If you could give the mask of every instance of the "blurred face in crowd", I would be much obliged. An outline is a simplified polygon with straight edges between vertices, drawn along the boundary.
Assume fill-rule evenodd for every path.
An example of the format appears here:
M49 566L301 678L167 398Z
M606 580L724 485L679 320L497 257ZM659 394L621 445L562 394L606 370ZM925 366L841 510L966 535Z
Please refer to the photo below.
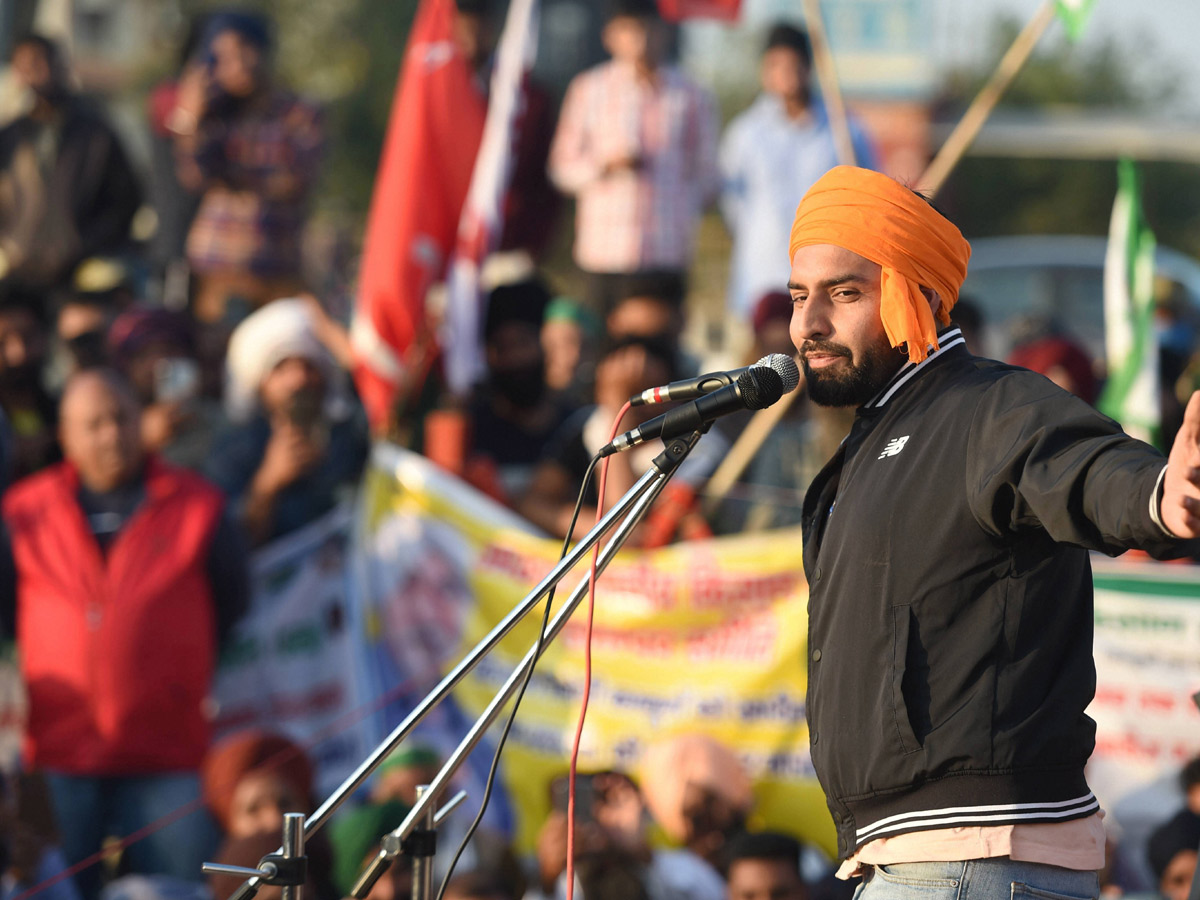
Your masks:
M147 405L160 399L160 380L163 366L168 365L175 361L184 360L194 364L194 360L187 348L171 341L159 340L148 344L122 362L124 370L140 400Z
M372 793L372 801L380 803L390 800L397 800L411 807L417 802L417 786L430 784L440 770L440 766L433 764L414 764L412 765L395 765L387 768L376 776L376 780Z
M807 900L807 890L795 866L785 860L769 859L739 859L730 866L728 874L728 900Z
M8 387L33 387L37 382L46 357L47 341L43 328L31 311L20 308L0 311L0 385Z
M765 92L783 99L792 99L801 96L806 88L809 76L808 66L796 51L787 47L774 47L767 50L762 58L760 74L762 85Z
M546 380L554 389L561 390L567 388L571 383L582 360L585 338L582 327L576 322L563 318L546 321L543 325L540 337L546 361Z
M234 30L227 30L218 34L212 41L211 50L214 60L212 73L215 83L227 94L234 97L247 97L258 88L261 79L262 55L260 49Z
M285 812L306 812L305 806L307 801L291 783L274 772L251 772L239 780L235 788L230 807L229 824L229 836L233 838L247 837L266 832L277 834L281 833Z
M18 84L43 97L55 95L60 87L59 80L52 61L42 46L32 42L19 45L13 52L11 60L11 68Z
M510 321L498 326L487 340L485 349L489 380L495 391L514 405L521 408L535 406L545 394L545 360L540 341L539 327L526 322Z
M672 303L651 296L635 296L621 299L606 316L606 327L610 337L617 339L627 337L660 338L673 342L678 340L682 326L681 316Z
M1166 900L1187 900L1192 880L1196 872L1198 856L1196 850L1185 850L1176 854L1172 859L1165 870L1160 881L1160 892Z
M132 480L140 470L142 462L139 409L129 389L118 381L114 375L95 370L89 370L76 375L67 384L60 406L60 439L65 459L74 465L84 486L96 492L110 491Z
M652 66L657 62L658 38L656 23L648 18L633 16L616 16L605 25L602 34L602 40L605 48L614 60L631 65L644 66Z
M260 385L260 397L263 408L269 417L288 411L301 397L318 401L324 398L326 386L323 371L314 361L301 357L290 357L281 361L269 372Z
M780 319L769 319L755 334L756 353L760 355L766 355L778 353L789 356L794 355L795 349L791 341L790 332L790 320Z
M880 316L880 266L846 249L831 245L815 245L798 248L794 257L788 288L794 302L790 336L799 353L811 400L822 406L857 407L871 399L899 369L907 358L889 344Z

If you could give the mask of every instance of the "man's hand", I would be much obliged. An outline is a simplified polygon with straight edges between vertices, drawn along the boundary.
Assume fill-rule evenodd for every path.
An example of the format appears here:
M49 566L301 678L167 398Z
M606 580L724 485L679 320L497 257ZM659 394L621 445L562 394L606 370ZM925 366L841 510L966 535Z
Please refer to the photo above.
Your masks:
M273 496L296 481L317 464L324 454L324 448L303 430L290 423L283 422L275 427L266 448L263 459L254 480L254 491Z
M167 127L178 135L190 136L207 110L209 94L212 82L211 72L206 64L193 61L186 69L178 81L175 106L168 119Z
M631 345L609 355L597 365L595 376L595 397L598 404L615 414L631 396L653 385L649 381L648 365L649 359L644 347ZM647 407L647 419L654 414L653 407Z
M1176 436L1169 455L1160 510L1162 522L1171 533L1180 538L1200 538L1200 391L1196 391L1191 397L1186 408L1182 425Z

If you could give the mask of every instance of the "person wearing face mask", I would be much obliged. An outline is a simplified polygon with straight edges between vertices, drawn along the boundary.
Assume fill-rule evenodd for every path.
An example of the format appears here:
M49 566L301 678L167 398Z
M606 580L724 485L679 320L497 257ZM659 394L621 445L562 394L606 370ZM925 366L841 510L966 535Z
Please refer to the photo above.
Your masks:
M165 126L175 135L180 183L187 189L203 194L186 241L187 260L197 281L192 310L201 322L220 322L228 314L233 320L275 298L296 293L300 286L300 240L310 194L318 173L325 140L319 111L315 105L273 84L268 60L271 48L268 23L258 15L223 11L209 20L200 55L185 71Z
M17 84L30 94L30 110L0 130L0 278L36 293L44 300L51 290L67 286L77 265L86 258L119 253L128 243L130 224L141 202L140 186L121 143L111 126L71 91L66 63L58 44L37 34L18 39L10 60Z
M232 334L227 354L225 406L229 426L215 438L204 472L231 500L255 546L296 530L331 510L357 483L367 456L367 429L361 410L345 396L344 379L327 347L319 337L320 325L309 298L289 298L273 301L247 318Z
M505 499L519 497L528 485L546 442L571 412L567 405L546 383L546 359L539 335L551 294L540 280L532 279L496 287L490 292L484 326L484 343L487 371L483 381L477 386L469 408L470 456L489 461L494 466L499 492Z

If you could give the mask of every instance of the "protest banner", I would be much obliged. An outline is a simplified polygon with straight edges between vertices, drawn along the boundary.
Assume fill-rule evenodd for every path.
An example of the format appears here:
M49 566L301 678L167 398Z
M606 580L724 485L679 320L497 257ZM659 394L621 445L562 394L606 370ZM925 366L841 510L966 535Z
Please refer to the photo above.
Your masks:
M654 741L685 733L706 733L735 749L756 781L757 824L784 828L831 849L833 829L809 761L804 715L805 667L804 601L807 591L800 568L798 531L683 543L652 551L622 551L598 584L591 706L581 754L581 770L617 769L635 772L643 751ZM397 679L413 678L431 685L497 623L553 567L560 543L531 533L529 525L415 454L380 446L364 486L355 565L363 581L362 614L375 692ZM549 808L549 782L565 771L582 685L582 618L578 614L542 658L508 742L501 770L506 804L519 846L528 850ZM466 730L536 638L540 609L522 622L456 690L447 720ZM582 566L563 582L559 602L584 574ZM443 747L452 739L444 735L431 739ZM389 728L405 710L392 709ZM490 746L476 767L490 763Z
M220 735L250 727L278 731L305 745L315 741L309 752L316 774L316 790L320 795L332 791L369 752L367 728L353 715L365 699L359 690L358 661L361 643L348 626L346 557L353 515L348 504L263 549L254 558L251 577L251 606L246 616L238 623L222 654L213 691L217 704L216 733Z
M1200 754L1200 712L1190 696L1200 688L1200 574L1195 566L1109 560L1096 556L1093 561L1096 594L1095 649L1098 691L1087 713L1097 722L1097 745L1088 769L1089 784L1122 830L1135 830L1160 822L1172 804L1183 803L1175 777L1184 763Z

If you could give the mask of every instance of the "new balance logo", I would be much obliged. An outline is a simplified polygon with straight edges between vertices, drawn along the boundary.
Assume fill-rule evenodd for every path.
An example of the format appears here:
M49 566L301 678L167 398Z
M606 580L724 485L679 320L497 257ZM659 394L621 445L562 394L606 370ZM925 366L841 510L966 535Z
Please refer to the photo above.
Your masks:
M902 437L891 439L877 458L882 459L899 455L903 449L910 436L902 436Z

